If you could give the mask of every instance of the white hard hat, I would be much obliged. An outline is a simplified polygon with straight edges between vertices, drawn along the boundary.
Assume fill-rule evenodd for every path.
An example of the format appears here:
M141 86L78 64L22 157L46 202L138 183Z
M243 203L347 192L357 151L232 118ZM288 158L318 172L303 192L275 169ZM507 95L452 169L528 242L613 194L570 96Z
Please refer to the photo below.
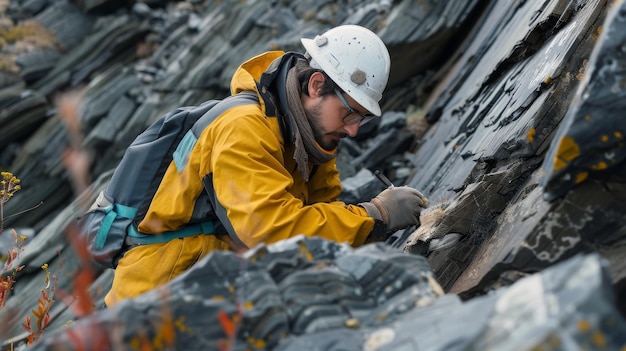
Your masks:
M331 29L313 39L302 38L301 41L311 59L310 66L323 71L344 91L358 103L374 115L381 116L381 110L378 103L386 86L390 70L390 58L388 50L382 40L373 32L366 28L355 25L343 25Z

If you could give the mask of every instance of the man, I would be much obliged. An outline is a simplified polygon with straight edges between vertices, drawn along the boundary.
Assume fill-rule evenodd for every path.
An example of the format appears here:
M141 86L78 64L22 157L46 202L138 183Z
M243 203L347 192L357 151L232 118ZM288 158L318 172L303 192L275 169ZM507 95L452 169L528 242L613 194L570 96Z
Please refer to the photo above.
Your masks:
M350 206L338 201L341 185L335 162L337 148L342 138L356 135L360 125L381 114L378 102L387 83L390 67L389 54L383 42L372 32L362 27L347 25L334 28L313 39L301 39L307 54L276 52L264 53L242 64L234 74L231 84L231 94L254 94L259 101L232 107L221 114L202 131L190 150L182 169L172 163L165 174L143 220L138 225L138 231L147 234L156 234L179 229L214 215L220 222L214 231L175 239L165 243L135 246L123 255L117 266L111 290L104 300L109 306L123 299L133 297L167 282L187 269L212 250L243 250L261 243L270 243L301 234L320 237L357 246L371 240L384 240L392 231L418 224L421 209L426 206L427 199L415 189L404 187L389 188L370 202ZM218 200L211 205L210 198Z

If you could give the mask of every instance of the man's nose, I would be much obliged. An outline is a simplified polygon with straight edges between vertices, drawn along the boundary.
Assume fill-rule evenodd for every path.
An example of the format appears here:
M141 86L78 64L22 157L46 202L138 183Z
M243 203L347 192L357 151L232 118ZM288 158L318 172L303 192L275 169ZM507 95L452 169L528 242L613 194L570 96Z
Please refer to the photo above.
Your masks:
M346 132L350 137L354 137L357 135L360 123L355 123L353 124L346 125L345 124L344 129Z

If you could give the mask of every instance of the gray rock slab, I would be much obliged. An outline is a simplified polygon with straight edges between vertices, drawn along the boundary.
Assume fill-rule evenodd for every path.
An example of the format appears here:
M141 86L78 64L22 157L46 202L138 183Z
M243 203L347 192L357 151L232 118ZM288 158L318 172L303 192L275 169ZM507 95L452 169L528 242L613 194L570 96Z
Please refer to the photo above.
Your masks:
M36 16L37 21L43 25L51 32L62 47L67 50L71 49L79 45L85 37L90 31L93 24L93 18L81 11L76 5L69 1L65 0L54 1ZM58 18L63 18L63 21L59 21Z
M91 65L101 56L102 52L107 50L108 46L111 42L115 43L117 39L114 33L120 34L119 29L125 26L132 26L128 16L120 16L112 18L107 18L105 27L100 30L92 30L89 28L76 29L81 31L83 37L79 44L62 57L58 64L44 77L31 85L46 96L58 90L68 87L78 88L78 86L70 84L84 83L76 80L73 73L86 65ZM103 26L91 18L91 26L97 29ZM84 73L79 76L85 78Z
M122 5L122 1L118 0L82 0L77 4L81 10L86 13L104 13L104 14L115 11Z
M356 157L351 161L352 165L358 168L365 168L372 169L380 167L392 156L410 148L414 140L414 135L406 130L394 128L379 134L369 141L370 145L367 149L363 150L362 154Z
M64 126L55 116L47 119L32 135L24 144L10 167L12 173L21 180L22 188L17 196L4 205L5 215L13 214L17 216L8 217L4 223L7 227L14 226L36 226L40 220L50 220L48 215L57 213L65 206L72 195L72 189L65 175L66 170L62 160L62 154L67 144L67 137Z
M536 171L518 199L513 200L500 217L492 235L481 246L467 268L465 273L458 278L450 290L459 293L466 292L470 294L478 290L484 289L500 275L507 271L520 271L530 273L541 270L551 265L574 255L578 252L600 252L605 247L617 245L625 239L622 228L626 225L623 214L625 210L623 193L609 192L602 183L589 182L581 186L581 191L567 194L565 198L551 203L543 199L543 194L539 182L542 172ZM623 277L624 273L616 265L612 272L615 277Z
M462 303L455 295L443 295L432 304L411 309L397 319L373 328L347 328L285 339L279 346L278 350L446 350L530 350L539 348L556 349L619 349L626 341L624 333L626 322L612 307L614 302L606 262L596 255L584 256L580 255L528 278L521 279L513 285L498 292Z
M353 176L342 180L342 192L340 196L340 200L350 204L356 204L360 202L370 201L373 198L386 188L376 176L370 170L363 168Z
M626 5L622 3L613 5L602 27L602 32L598 36L598 42L586 65L583 80L563 121L547 152L543 165L546 175L542 182L546 198L550 200L563 195L569 190L591 177L600 178L606 177L608 172L623 166L626 155L625 141L626 131L622 118L624 99L626 92L624 85L626 63L624 43L626 39Z
M454 292L469 288L469 282L480 280L481 274L486 274L487 265L481 266L480 273L466 267L484 240L493 235L498 225L508 220L499 215L511 206L521 211L517 201L536 186L533 174L543 159L541 155L565 113L578 85L574 76L583 64L582 57L588 57L595 42L592 33L601 22L605 9L603 1L587 1L584 7L568 10L555 2L525 3L513 8L503 3L493 3L476 33L473 42L462 59L472 61L453 73L453 78L430 111L431 121L438 120L436 127L427 132L414 159L416 171L408 183L426 194L434 207L454 203L446 212L459 210L465 214L452 214L431 232L429 228L420 228L422 233L414 235L412 244L416 244L420 234L439 239L448 233L471 233L454 249L431 253L428 257L433 263L433 268L447 289L455 284ZM514 226L523 228L531 222L517 217ZM487 189L485 185L504 175L503 182L496 181L497 187ZM500 257L508 251L497 253L499 248L491 247L490 254ZM490 256L481 251L476 260L488 260ZM537 203L525 202L523 206L536 209ZM553 209L553 216L559 216L559 209ZM524 237L518 232L510 237ZM556 255L562 259L568 255Z
M462 26L472 22L484 3L479 1L424 1L417 5L410 1L402 1L387 12L384 17L388 25L380 31L381 38L389 45L391 58L393 63L389 86L392 87L403 81L406 76L412 76L423 72L434 65L439 64L438 60L448 50L455 50L448 45L455 42L455 37L465 35L460 31L467 30Z
M31 51L16 57L15 62L20 68L20 76L26 83L35 81L42 77L48 72L54 68L54 67L60 59L61 55L57 50L43 49Z
M381 244L372 244L353 250L346 245L315 238L300 236L272 245L260 245L242 256L229 252L213 252L201 260L189 270L163 287L82 318L66 328L47 334L33 347L44 350L59 347L70 350L84 347L90 350L97 345L110 348L131 343L141 335L157 340L164 327L176 334L170 340L160 340L176 348L217 348L221 345L229 345L234 349L271 349L289 335L335 329L351 323L366 326L377 325L404 314L419 301L432 303L441 292L433 279L427 262L423 257L405 254ZM83 335L85 330L94 330L89 336ZM237 323L236 331L232 326L228 323Z
M43 10L49 5L50 1L51 0L25 0L21 6L21 8L23 11L28 13L32 15L36 15L37 14Z
M117 139L120 131L124 128L125 124L135 112L137 105L135 101L123 95L117 97L117 99L111 102L112 104L105 117L99 120L94 128L89 132L84 141L84 146L89 149L95 149L107 147Z
M24 90L22 86L17 85L10 88L3 89L0 95L0 124L2 127L0 130L0 147L7 146L10 142L21 140L31 134L33 129L35 129L49 117L48 113L49 105L45 98L39 92L31 90Z
M101 81L92 83L95 84L84 97L80 110L81 122L84 124L86 131L90 132L92 127L97 124L100 120L109 114L117 103L132 89L140 85L140 83L135 75L129 70L124 71L122 67L118 67L117 74L108 75ZM122 126L126 121L123 117L129 118L130 114L120 117L115 123ZM112 117L109 119L113 120L118 117Z

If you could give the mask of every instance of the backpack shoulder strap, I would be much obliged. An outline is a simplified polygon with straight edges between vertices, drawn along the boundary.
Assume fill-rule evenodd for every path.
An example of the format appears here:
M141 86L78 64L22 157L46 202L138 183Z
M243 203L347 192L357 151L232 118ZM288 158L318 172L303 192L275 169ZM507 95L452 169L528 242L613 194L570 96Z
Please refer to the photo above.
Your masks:
M173 160L179 172L181 172L185 166L189 155L196 143L198 138L204 129L214 121L218 117L233 107L249 104L258 104L259 102L258 97L255 92L249 91L245 91L235 95L229 96L215 105L214 107L204 113L185 134L173 154Z

